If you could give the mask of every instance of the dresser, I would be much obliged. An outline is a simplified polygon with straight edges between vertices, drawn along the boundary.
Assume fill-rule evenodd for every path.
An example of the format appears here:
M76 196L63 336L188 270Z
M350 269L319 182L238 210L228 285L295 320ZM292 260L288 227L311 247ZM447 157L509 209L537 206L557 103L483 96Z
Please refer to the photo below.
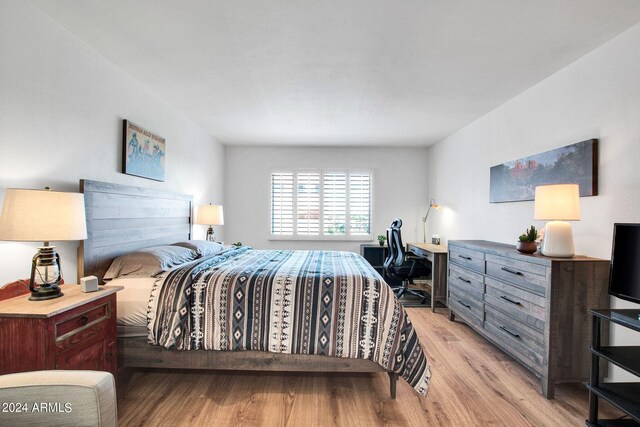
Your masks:
M516 252L515 246L486 241L448 241L449 251L447 302L450 320L460 319L523 365L541 379L541 392L547 398L553 398L555 383L588 380L590 368L590 355L586 350L591 342L592 331L588 312L589 308L609 308L608 283L610 261L582 256L567 258L546 257L539 254L527 255Z
M63 285L61 288L64 295L59 298L42 301L29 301L26 294L0 301L0 374L40 370L62 369L71 370L97 370L111 372L115 377L117 372L116 337L116 294L122 287L100 287L97 292L82 293L79 285Z

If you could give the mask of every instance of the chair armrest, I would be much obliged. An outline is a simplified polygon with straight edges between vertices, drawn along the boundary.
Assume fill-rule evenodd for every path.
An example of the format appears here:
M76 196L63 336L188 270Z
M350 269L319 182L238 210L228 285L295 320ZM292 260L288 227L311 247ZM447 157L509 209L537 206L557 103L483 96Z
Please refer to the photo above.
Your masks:
M419 258L417 257L413 257L409 256L408 258L407 256L407 260L411 260L412 262L411 268L409 274L409 279L412 284L414 282L412 281L415 268L416 268L417 262Z

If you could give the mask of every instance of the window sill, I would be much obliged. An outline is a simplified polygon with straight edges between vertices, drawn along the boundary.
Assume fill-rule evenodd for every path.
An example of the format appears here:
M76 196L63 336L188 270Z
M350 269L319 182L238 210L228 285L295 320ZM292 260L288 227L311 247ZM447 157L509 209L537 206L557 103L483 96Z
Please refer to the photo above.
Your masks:
M373 235L363 236L276 236L270 235L268 238L269 241L329 241L344 242L348 241L369 242L376 240Z

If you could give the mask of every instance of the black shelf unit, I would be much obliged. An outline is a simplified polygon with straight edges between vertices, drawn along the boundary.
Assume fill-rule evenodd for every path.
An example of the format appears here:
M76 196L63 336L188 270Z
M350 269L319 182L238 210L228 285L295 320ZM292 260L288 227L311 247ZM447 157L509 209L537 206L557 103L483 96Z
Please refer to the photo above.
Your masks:
M392 286L398 286L402 284L401 281L392 278L387 275L384 270L384 262L388 255L389 248L385 245L381 246L378 244L360 244L360 253L378 273L382 276L386 283Z
M640 346L601 346L601 337L602 319L636 331L640 333L640 320L638 320L638 310L603 310L589 310L593 320L593 342L590 350L592 357L590 381L587 385L589 392L589 417L586 421L586 425L591 426L611 427L624 426L640 426L640 382L612 383L600 383L600 361L604 360L614 364L636 376L640 376ZM628 418L602 420L598 418L598 403L600 398L622 411Z

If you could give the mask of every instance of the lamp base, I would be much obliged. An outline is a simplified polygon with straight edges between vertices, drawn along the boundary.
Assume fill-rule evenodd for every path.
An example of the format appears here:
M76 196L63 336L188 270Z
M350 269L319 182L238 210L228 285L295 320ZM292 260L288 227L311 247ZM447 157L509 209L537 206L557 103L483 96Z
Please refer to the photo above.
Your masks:
M37 288L31 292L31 296L28 299L31 301L39 301L53 299L61 297L64 295L59 287L53 288Z
M206 238L207 241L215 242L215 234L213 229L212 226L209 226L207 231Z
M29 288L31 292L30 301L39 301L57 298L63 296L59 286L62 282L62 278L60 266L60 257L56 250L55 246L49 246L47 241L44 246L37 248L40 250L33 256Z
M563 221L551 221L546 223L544 231L544 236L540 251L544 255L550 257L554 257L569 258L574 256L575 252L572 228L570 223Z

